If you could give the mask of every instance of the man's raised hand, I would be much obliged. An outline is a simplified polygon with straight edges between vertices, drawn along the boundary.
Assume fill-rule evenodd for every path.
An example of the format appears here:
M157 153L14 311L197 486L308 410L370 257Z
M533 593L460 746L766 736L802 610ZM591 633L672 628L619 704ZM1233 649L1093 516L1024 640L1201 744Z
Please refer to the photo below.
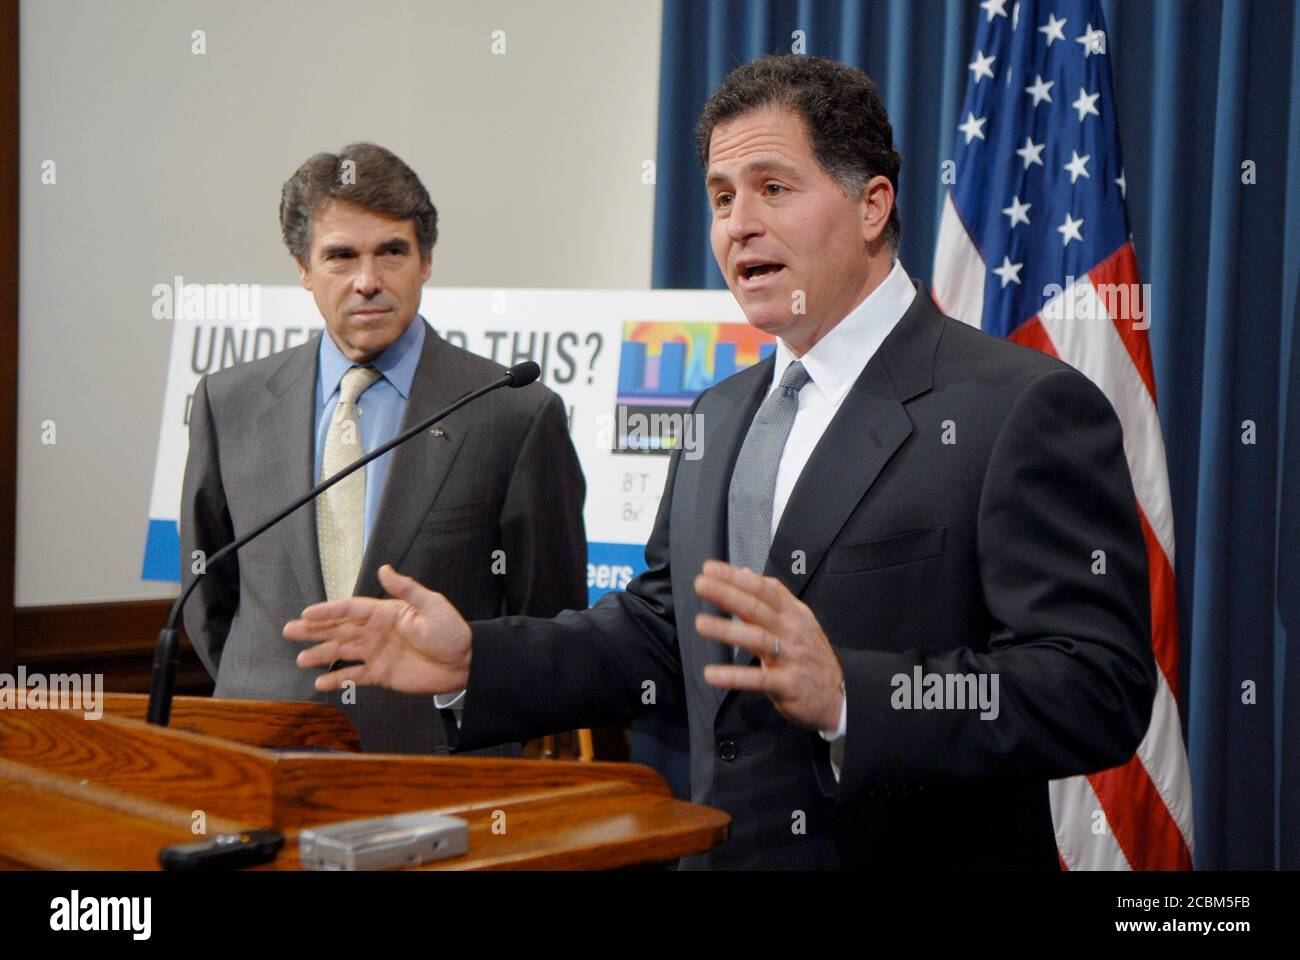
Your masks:
M843 705L843 672L839 659L811 609L792 594L779 579L761 576L749 569L709 559L695 580L696 594L732 615L735 619L700 613L696 616L696 628L703 637L747 650L759 659L759 666L708 664L704 670L704 681L717 688L764 692L787 719L805 730L837 731Z
M402 693L435 694L456 692L467 687L471 652L471 628L447 599L384 564L378 571L380 583L393 599L353 597L315 604L305 609L299 618L287 623L282 632L285 639L314 644L301 652L296 661L300 668L326 667L338 661L352 661L352 665L325 673L314 680L317 691L339 690L347 680L360 685L379 685Z

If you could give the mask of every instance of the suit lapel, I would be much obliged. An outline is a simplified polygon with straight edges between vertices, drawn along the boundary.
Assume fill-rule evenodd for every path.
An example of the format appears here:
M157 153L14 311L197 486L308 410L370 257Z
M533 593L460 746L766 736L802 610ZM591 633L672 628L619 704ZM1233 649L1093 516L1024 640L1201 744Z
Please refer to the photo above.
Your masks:
M465 407L438 425L442 436L425 435L414 437L385 456L392 457L373 529L369 536L354 592L357 596L382 596L384 592L378 580L377 569L386 562L400 568L424 518L432 506L465 439L469 423ZM428 327L399 432L403 431L482 384L471 382L445 342Z
M717 508L700 510L701 524L694 539L696 552L690 563L690 578L698 573L705 559L729 560L729 548L727 532L729 486L734 467L749 426L770 386L774 361L770 356L715 388L722 394L717 405L722 408L716 424L710 421L704 424L707 438L701 470L697 502L702 505L714 504ZM728 664L730 648L711 640L706 640L695 634L697 642L703 644L702 664ZM704 685L714 695L717 707L721 705L726 691ZM704 609L692 588L691 597L697 609ZM720 616L723 612L709 605L705 611ZM689 622L693 623L693 610Z
M319 335L287 354L285 361L266 383L266 389L277 399L257 420L265 476L271 493L268 501L273 504L286 504L306 492L314 483L314 407L316 396L316 373L319 345ZM281 521L282 535L286 538L293 573L306 604L324 601L325 591L320 566L314 505L308 502Z
M919 288L912 304L866 365L814 449L791 494L774 536L764 575L777 577L796 597L802 595L845 522L852 515L892 457L914 431L904 403L932 388L934 356L942 329L942 317L925 290Z

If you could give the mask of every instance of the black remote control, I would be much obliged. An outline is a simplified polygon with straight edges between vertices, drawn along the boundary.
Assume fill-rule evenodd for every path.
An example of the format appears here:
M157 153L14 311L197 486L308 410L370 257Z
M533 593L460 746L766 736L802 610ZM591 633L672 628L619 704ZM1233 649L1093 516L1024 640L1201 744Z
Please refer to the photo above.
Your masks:
M184 870L233 869L268 862L274 859L284 843L284 836L278 830L262 829L219 835L206 840L193 843L169 845L159 852L159 861L164 870Z

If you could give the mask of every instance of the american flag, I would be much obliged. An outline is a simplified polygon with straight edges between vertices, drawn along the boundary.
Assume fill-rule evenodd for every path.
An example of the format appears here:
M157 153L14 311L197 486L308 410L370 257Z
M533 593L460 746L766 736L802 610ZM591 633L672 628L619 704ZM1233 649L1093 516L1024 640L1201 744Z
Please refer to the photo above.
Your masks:
M1052 782L1050 794L1059 855L1065 869L1191 869L1193 843L1191 789L1177 701L1177 630L1173 573L1174 543L1168 480L1147 332L1150 303L1141 284L1126 211L1126 191L1104 21L1098 0L983 0L977 32L935 254L933 296L945 314L1057 357L1088 375L1105 393L1119 416L1149 558L1153 650L1160 681L1150 726L1134 757L1125 765L1092 775Z

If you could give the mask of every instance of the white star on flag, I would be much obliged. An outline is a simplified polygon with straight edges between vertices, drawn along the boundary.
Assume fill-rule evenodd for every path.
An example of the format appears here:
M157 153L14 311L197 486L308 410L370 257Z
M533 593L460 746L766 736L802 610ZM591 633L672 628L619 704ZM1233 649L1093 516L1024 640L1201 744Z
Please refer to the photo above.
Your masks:
M1068 21L1064 19L1057 20L1053 14L1049 13L1049 20L1047 24L1038 28L1038 31L1045 33L1047 47L1050 48L1053 42L1058 39L1064 41L1065 37L1063 31L1063 27Z
M1103 31L1096 30L1088 23L1084 34L1076 38L1076 42L1080 43L1084 48L1085 60L1093 53L1104 54L1105 44Z
M1084 88L1080 86L1080 96L1070 105L1079 112L1079 121L1082 122L1088 114L1100 117L1100 113L1095 104L1101 93L1088 94Z
M1010 218L1010 224L1008 229L1013 229L1018 223L1031 224L1027 214L1032 205L1028 203L1022 203L1017 194L1013 199L1009 207L1003 208L1002 212Z
M993 80L994 74L991 67L996 59L995 55L984 56L982 51L977 51L975 61L968 65L968 69L972 70L974 75L973 82L977 83L985 76Z
M1082 157L1073 149L1071 162L1065 164L1063 168L1069 171L1071 175L1071 184L1076 183L1080 176L1090 179L1090 175L1086 169L1086 165L1092 155L1083 155Z
M1120 187L1122 197L1126 199L1126 178L1122 169L1121 171L1121 175L1115 179L1115 183Z
M1063 246L1067 246L1071 239L1083 241L1079 229L1083 223L1084 219L1073 220L1068 212L1065 214L1065 222L1056 229L1063 235Z
M990 23L996 16L1007 16L1005 8L1006 0L985 0L979 6L987 12L987 19Z
M991 271L1000 277L1002 282L1001 285L1004 289L1010 281L1019 285L1021 282L1018 275L1020 270L1023 266L1023 262L1013 264L1009 261L1009 257L1004 255L1002 266Z
M1040 74L1036 74L1036 78L1035 83L1030 86L1025 88L1026 93L1030 94L1033 98L1035 107L1044 101L1050 103L1054 102L1050 94L1051 87L1054 86L1055 81L1044 81Z
M1024 169L1028 169L1032 164L1044 165L1040 155L1045 147L1045 143L1034 144L1031 137L1027 135L1025 146L1016 150L1015 153L1023 158L1024 164Z
M982 129L983 125L986 121L986 118L976 118L973 114L968 112L968 118L963 124L959 125L959 130L966 135L966 142L968 145L976 138L984 140L985 136Z

